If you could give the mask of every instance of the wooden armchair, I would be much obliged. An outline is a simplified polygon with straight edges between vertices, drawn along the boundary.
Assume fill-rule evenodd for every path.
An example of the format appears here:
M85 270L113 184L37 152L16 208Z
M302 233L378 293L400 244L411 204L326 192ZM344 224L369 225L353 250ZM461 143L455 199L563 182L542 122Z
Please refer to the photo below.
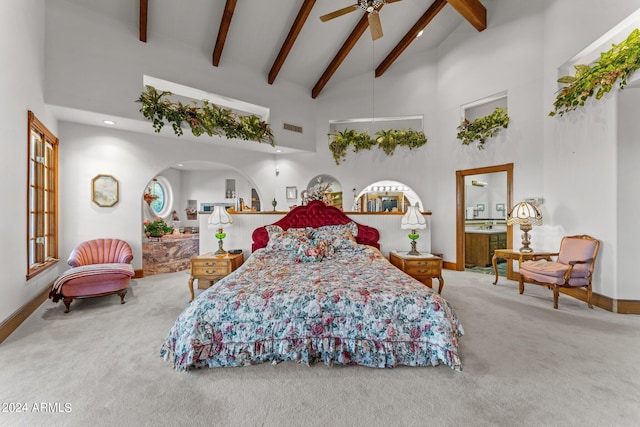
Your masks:
M557 257L556 261L526 261L520 265L519 291L521 295L524 291L524 282L532 283L545 286L553 290L554 298L554 309L558 309L559 288L566 288L585 287L587 291L587 303L589 308L593 308L591 303L592 291L592 279L594 267L599 247L599 241L587 235L576 235L574 236L566 236L562 240L559 252L551 255Z

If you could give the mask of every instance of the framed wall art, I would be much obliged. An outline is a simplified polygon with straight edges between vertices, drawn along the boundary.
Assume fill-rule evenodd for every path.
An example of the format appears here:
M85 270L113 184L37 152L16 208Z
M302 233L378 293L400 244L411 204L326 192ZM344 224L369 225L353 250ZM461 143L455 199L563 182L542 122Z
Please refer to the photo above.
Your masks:
M297 199L297 187L293 186L287 186L286 189L286 198L289 199Z
M119 199L119 195L118 180L111 175L101 174L92 179L92 201L97 205L101 207L111 207L117 203Z

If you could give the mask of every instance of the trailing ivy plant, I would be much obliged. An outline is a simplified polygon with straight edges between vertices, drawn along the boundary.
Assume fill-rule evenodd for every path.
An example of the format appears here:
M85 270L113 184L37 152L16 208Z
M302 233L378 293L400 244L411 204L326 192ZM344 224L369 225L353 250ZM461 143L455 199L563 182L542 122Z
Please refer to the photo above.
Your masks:
M484 145L487 139L496 135L500 132L501 128L508 128L509 117L505 108L498 107L490 114L486 116L478 118L472 121L464 119L460 126L456 127L459 131L457 135L457 139L461 140L463 145L469 145L475 141L478 143L477 149L484 149Z
M381 130L375 133L375 138L371 138L367 131L360 132L352 129L347 129L343 131L336 131L329 134L330 140L329 146L336 164L338 164L345 159L349 146L355 152L363 150L368 150L377 145L388 156L392 156L397 146L404 146L410 149L416 148L426 144L427 139L422 131L406 130Z
M159 133L165 124L171 124L174 132L177 136L183 135L183 123L189 125L194 136L200 136L205 133L210 136L224 136L229 139L236 138L261 142L268 142L273 146L275 145L272 131L269 124L255 115L240 116L229 109L225 109L204 99L199 107L195 101L192 105L186 105L179 102L173 102L166 98L173 94L168 91L158 91L152 86L147 85L145 90L137 101L143 105L140 110L145 118L152 121L154 130Z
M575 65L576 73L572 76L564 76L558 79L558 83L567 84L559 92L554 103L554 110L549 113L550 117L557 114L561 116L584 105L587 100L594 95L597 100L601 99L605 93L609 93L617 80L620 90L626 86L628 77L640 67L640 33L639 29L634 29L627 38L618 45L614 44L610 50L600 54L600 58L591 65Z

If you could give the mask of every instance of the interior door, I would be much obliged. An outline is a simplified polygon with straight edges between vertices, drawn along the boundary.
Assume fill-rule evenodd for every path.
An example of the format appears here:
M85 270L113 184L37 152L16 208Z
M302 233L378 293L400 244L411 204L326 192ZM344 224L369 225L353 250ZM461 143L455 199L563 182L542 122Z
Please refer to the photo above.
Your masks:
M507 185L506 186L506 204L505 208L508 212L512 205L513 173L513 162L507 164L456 171L456 203L457 207L456 211L456 270L461 271L465 269L465 222L467 205L465 191L465 178L470 176L502 172L506 172ZM507 225L507 248L512 248L512 227ZM509 263L507 273L507 278L512 279L513 274L511 262Z

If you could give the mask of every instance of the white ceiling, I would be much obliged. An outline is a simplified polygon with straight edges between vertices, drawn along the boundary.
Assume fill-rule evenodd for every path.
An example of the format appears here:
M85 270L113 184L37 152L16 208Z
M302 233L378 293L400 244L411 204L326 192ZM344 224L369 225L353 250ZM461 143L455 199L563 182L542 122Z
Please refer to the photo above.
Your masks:
M300 8L301 0L239 0L236 6L220 62L220 68L230 63L243 65L261 71L266 78ZM297 83L311 90L365 11L359 10L323 23L318 17L334 10L353 4L354 0L318 0L314 7L277 78ZM148 8L148 40L158 37L165 38L200 51L206 58L211 58L225 4L225 0L190 0L186 1L166 0L150 0ZM380 13L384 36L373 43L367 30L329 83L372 71L389 53L434 1L428 0L405 0L385 5ZM423 36L411 44L397 61L438 46L461 22L470 25L448 4L428 25ZM138 31L138 0L63 0L123 23Z
M267 81L268 74L299 10L303 0L238 0L218 67L239 66L258 71L257 75ZM276 81L288 81L306 88L311 98L311 90L365 12L359 10L323 23L320 16L354 3L354 0L318 0L315 5L278 75ZM225 0L149 0L147 41L155 39L171 40L173 45L192 50L211 61L225 4ZM373 42L367 30L326 86L364 74L372 75L373 71L432 4L433 0L404 0L383 6L380 15L384 36ZM46 6L53 8L62 3L87 10L87 16L98 15L118 23L117 27L130 28L131 37L138 38L139 0L47 0ZM447 5L429 24L422 36L414 41L395 62L400 62L418 54L425 54L436 47L461 24L471 26L451 5ZM60 120L102 126L103 115L99 112L88 112L60 106L51 106L53 114ZM154 130L143 120L116 118L118 129L150 134ZM238 144L238 148L273 153L274 149L267 144ZM282 153L293 152L298 150L282 147ZM163 130L162 134L171 137L171 132ZM193 138L186 133L182 138Z

